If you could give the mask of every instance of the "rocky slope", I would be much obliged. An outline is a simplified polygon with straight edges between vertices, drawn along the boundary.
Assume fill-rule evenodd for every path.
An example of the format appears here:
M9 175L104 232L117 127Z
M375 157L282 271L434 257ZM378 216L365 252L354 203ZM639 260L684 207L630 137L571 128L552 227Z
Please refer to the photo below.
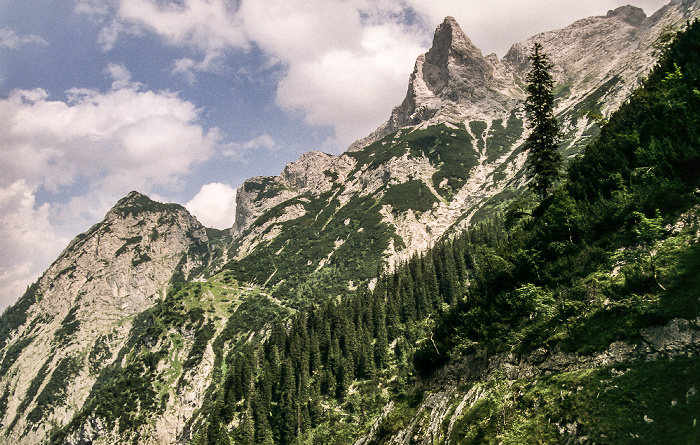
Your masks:
M436 30L431 50L418 57L404 101L392 113L390 119L369 136L353 144L346 153L336 156L311 152L287 166L280 176L253 178L238 189L236 223L231 234L237 238L230 255L240 260L272 255L275 260L259 267L268 269L242 275L247 280L273 284L286 278L291 270L312 273L340 256L338 248L352 239L340 227L349 224L347 214L357 214L358 209L372 214L372 222L355 224L355 229L372 230L380 234L381 249L363 260L385 267L425 249L450 230L455 231L496 212L523 188L525 156L521 146L527 134L523 110L523 80L529 68L527 57L533 42L541 42L555 65L557 117L565 135L559 149L567 156L575 155L598 130L598 123L628 97L653 64L660 35L700 15L698 2L675 0L648 18L641 9L631 6L620 7L601 16L582 19L565 28L540 34L513 46L501 61L494 55L482 55L450 16ZM307 219L314 219L312 232L321 252L304 265L290 267L289 250L281 250L300 234L287 229ZM405 195L404 205L391 205L396 195ZM369 197L377 206L363 205ZM339 267L348 267L345 261L336 261Z

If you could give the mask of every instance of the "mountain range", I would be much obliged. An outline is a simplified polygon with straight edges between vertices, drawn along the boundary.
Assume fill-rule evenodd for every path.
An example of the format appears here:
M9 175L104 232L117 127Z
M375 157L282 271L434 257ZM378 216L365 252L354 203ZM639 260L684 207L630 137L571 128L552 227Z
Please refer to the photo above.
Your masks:
M505 387L478 383L524 379L644 360L651 355L685 358L700 341L699 319L678 317L640 329L646 350L626 342L610 342L590 353L539 346L523 351L469 351L446 358L429 355L451 345L434 322L450 312L477 281L480 253L466 254L475 239L488 245L515 202L528 203L525 142L528 132L524 103L531 44L539 42L554 64L556 116L564 133L558 150L572 163L599 137L616 110L630 102L666 48L670 36L700 16L698 1L674 0L648 18L640 8L625 6L516 43L503 58L482 54L450 16L437 27L431 49L416 60L405 97L382 126L338 156L308 151L276 176L250 178L238 189L235 225L229 230L207 229L180 205L159 203L135 191L118 202L99 223L75 238L36 283L0 317L0 444L223 443L480 443L455 438L481 420L476 413L464 414ZM438 277L425 302L406 306L400 283L408 281L402 274ZM560 441L568 443L605 443L576 431L583 420L557 419ZM269 361L270 372L315 404L291 405L273 383L263 383ZM403 295L394 324L390 324L392 295ZM268 388L267 404L253 401L257 385ZM293 354L306 354L306 363L317 355L320 364L299 366ZM435 365L427 371L411 362L411 354ZM694 401L696 387L690 385L684 402ZM372 384L379 391L370 397Z

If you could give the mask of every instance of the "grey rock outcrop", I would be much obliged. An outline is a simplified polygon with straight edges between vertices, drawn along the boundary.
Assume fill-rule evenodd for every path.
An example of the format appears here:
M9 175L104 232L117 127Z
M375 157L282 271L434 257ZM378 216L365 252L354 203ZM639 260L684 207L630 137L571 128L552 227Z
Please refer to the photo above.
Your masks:
M473 120L483 115L507 114L516 106L518 101L524 98L521 90L516 85L512 75L503 70L496 59L484 57L481 52L465 35L454 18L448 16L435 32L433 44L429 51L418 58L410 80L408 93L402 104L395 109L381 133L388 134L400 128L417 125L440 115L444 120L460 121L468 111Z

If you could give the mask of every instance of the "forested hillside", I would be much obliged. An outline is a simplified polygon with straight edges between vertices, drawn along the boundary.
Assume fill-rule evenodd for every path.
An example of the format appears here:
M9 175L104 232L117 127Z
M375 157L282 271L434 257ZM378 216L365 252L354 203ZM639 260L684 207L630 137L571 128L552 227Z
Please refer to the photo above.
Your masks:
M222 329L189 314L203 345L218 332L217 342L234 341L238 346L215 352L218 372L189 428L197 444L388 443L538 443L657 443L672 438L674 443L699 443L700 361L697 357L700 299L700 23L695 22L673 40L660 62L639 90L613 115L581 155L569 161L565 177L552 194L541 202L525 193L498 218L444 241L374 281L372 288L362 285L352 297L325 296L320 303L295 300L296 310L267 299L267 316L280 317L265 334L241 338L242 326L226 326ZM86 419L97 415L123 426L125 421L148 422L148 412L158 412L157 403L146 401L158 394L157 375L168 348L153 353L152 346L173 337L166 327L188 314L184 302L203 285L192 283L171 294L143 317L147 325L132 341L134 362L110 377L70 426L54 433L53 443L60 443ZM480 379L452 386L443 407L429 405L446 385L445 369L485 362L500 354L512 362L533 363L528 372L505 368L482 371ZM657 345L651 333L659 326L670 326L690 338L668 350ZM114 396L113 385L130 385L137 397L108 403L98 396ZM567 367L543 370L541 363L566 354L574 359ZM125 403L141 404L138 418L119 413ZM233 283L234 271L223 271L219 282ZM190 356L182 366L196 366L203 353ZM627 352L620 357L609 354L612 345ZM437 423L433 417L437 411L444 414Z
M377 444L406 426L426 388L414 380L414 370L425 379L450 360L469 354L484 356L504 351L520 355L555 349L593 356L618 341L639 342L644 328L700 316L700 250L697 244L700 222L700 23L695 22L671 44L662 60L641 87L604 126L600 136L569 164L566 177L554 194L539 204L527 194L514 203L502 218L470 230L399 267L395 274L380 277L373 291L361 289L354 298L334 301L297 313L287 330L277 324L265 344L236 357L211 415L205 442L227 439L224 426L238 415L239 427L231 437L234 443L294 443L299 437L312 443L344 443L367 428L366 424L392 401L397 404L373 434ZM626 365L610 387L611 370L604 367L581 372L495 385L491 396L459 421L459 429L452 429L452 443L501 442L525 443L566 441L554 419L579 425L575 435L600 443L622 443L637 438L652 444L670 434L684 444L700 440L696 419L700 404L694 390L700 382L700 361L690 355L673 360L663 359ZM572 386L576 394L553 402L555 389L569 392ZM501 399L505 394L514 401L505 408ZM604 392L604 403L593 403Z

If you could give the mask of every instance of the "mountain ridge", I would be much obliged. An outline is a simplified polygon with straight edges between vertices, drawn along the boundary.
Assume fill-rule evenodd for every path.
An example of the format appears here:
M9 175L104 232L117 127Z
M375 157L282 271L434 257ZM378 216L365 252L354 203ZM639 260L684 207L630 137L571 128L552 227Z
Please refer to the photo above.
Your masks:
M697 3L673 1L648 18L638 7L621 7L599 16L582 19L565 28L542 33L512 47L502 60L481 54L451 17L446 18L436 31L433 48L418 58L409 82L406 98L392 113L389 119L370 135L351 145L345 153L334 157L322 155L323 161L316 166L303 160L289 163L285 169L303 170L319 179L317 186L301 187L285 182L284 176L259 178L238 188L237 218L233 236L242 235L245 256L264 239L267 243L276 232L274 220L267 219L265 228L256 228L254 223L257 218L288 200L296 199L306 193L316 195L334 187L346 188L337 194L343 205L351 194L380 194L394 182L405 182L410 175L421 179L439 204L430 211L391 217L392 211L384 212L383 221L402 236L404 246L387 247L387 264L394 264L431 245L448 230L462 230L475 217L498 209L503 198L524 187L525 158L520 148L527 134L524 123L523 86L528 50L534 40L540 40L555 64L557 117L565 134L560 149L567 158L575 155L598 130L600 122L625 99L651 66L657 50L653 42L673 24L679 25L700 12ZM415 156L400 157L400 144L412 132L426 131L441 124L460 130L460 143L469 145L475 159L466 168L474 169L466 174L451 171L441 155L431 159L429 165ZM370 178L355 161L365 157L363 153L381 150L373 143L394 149L397 156L386 155L386 169L379 168ZM295 211L291 211L279 221L297 218L304 213L298 205ZM253 202L246 188L261 189L254 196L264 198ZM358 169L358 181L343 175ZM448 184L432 183L437 176L443 181L449 176ZM467 62L466 66L456 61L462 56ZM252 230L248 235L243 234L246 225ZM344 181L333 180L336 174Z

